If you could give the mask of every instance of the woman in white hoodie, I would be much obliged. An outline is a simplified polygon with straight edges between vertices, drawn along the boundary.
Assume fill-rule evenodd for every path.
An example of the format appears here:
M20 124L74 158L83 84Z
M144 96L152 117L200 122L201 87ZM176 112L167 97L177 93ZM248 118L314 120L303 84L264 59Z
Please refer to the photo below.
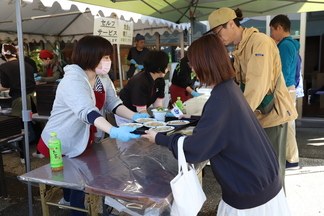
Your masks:
M145 113L139 114L130 110L123 105L121 100L117 97L114 86L107 74L110 70L111 64L110 56L113 52L113 47L109 41L99 36L85 36L77 43L72 54L72 65L68 65L64 69L65 74L56 91L56 95L50 117L43 131L37 149L44 155L49 157L48 142L51 132L56 132L62 144L62 154L69 157L75 157L83 153L86 148L96 141L101 140L104 136L104 132L109 134L110 138L116 138L122 141L128 141L132 139L141 137L132 133L137 127L114 127L106 120L104 116L106 112L112 112L125 118L134 120L138 118L143 118L150 117ZM71 195L68 193L70 190L64 190L64 198L60 202L65 204L71 201L71 206L84 207L84 192L80 191L71 190ZM71 210L71 215L86 215L86 213Z

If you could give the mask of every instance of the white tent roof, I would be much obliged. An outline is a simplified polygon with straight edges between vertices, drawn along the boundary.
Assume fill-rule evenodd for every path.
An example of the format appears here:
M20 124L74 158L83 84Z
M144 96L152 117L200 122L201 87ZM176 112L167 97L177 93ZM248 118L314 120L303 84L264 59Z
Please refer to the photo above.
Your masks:
M94 16L98 15L106 17L116 17L125 20L134 22L134 34L139 33L144 34L148 33L152 35L156 32L162 34L166 31L171 32L175 30L182 31L190 26L189 24L177 24L164 20L129 12L123 11L116 9L106 8L82 3L63 0L23 0L21 12L22 14L22 26L24 35L22 36L28 41L41 41L39 40L47 41L62 40L67 41L77 39L86 34L92 34L93 30ZM17 29L15 18L15 3L11 0L2 0L0 3L0 8L2 8L0 15L0 40L15 40Z

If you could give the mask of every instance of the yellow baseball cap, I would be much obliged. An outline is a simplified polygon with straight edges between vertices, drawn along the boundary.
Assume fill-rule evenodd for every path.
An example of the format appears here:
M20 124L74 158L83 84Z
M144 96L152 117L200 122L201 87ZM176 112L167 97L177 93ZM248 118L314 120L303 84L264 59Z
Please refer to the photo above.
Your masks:
M236 14L234 10L230 8L221 8L214 11L210 14L208 18L210 29L209 31L205 33L205 34L210 32L211 31L215 28L221 25L226 23L231 20L235 19L237 17Z

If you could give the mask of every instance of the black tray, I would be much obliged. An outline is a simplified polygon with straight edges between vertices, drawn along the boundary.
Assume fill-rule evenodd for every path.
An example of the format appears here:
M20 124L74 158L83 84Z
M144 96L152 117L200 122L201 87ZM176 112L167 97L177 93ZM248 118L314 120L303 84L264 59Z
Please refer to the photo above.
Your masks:
M190 119L184 118L181 120L186 120L190 122L188 124L177 127L174 129L170 131L165 133L165 134L170 135L174 133L190 126L196 126L199 120L200 119ZM144 126L139 128L138 128L134 131L130 133L139 134L141 134L139 135L145 134L145 130L149 130L149 128ZM166 122L174 120L179 120L178 118L174 117L166 117L165 123Z

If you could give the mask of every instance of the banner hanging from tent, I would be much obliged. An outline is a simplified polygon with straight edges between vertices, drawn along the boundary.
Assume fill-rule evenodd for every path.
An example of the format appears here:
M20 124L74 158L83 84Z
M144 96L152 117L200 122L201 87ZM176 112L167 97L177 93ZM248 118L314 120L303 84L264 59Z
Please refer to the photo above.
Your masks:
M133 41L133 22L129 22L121 20L115 18L95 17L94 22L94 29L93 33L94 35L98 35L103 37L110 41L113 45L114 44L132 45Z

